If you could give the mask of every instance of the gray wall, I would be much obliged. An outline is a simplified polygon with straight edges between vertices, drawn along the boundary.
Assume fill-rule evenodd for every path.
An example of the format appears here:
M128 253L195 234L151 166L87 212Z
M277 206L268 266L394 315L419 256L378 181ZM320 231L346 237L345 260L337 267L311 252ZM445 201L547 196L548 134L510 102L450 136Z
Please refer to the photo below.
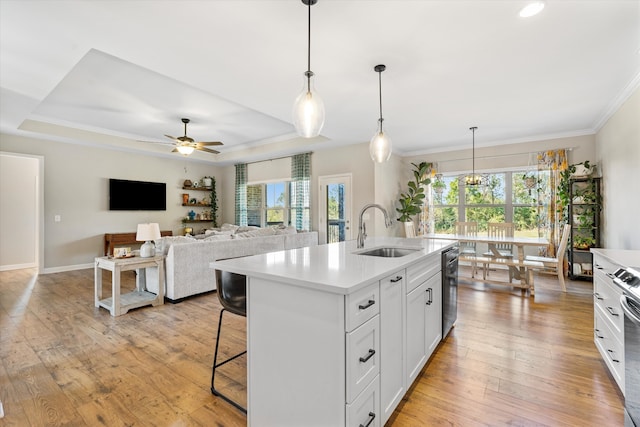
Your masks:
M181 206L182 184L185 178L197 180L206 175L217 177L218 168L199 162L190 162L182 158L153 157L136 153L108 150L93 147L69 144L4 134L0 134L0 151L42 156L44 160L44 257L40 266L44 273L86 267L92 265L94 257L102 255L104 232L134 232L138 223L159 222L161 230L171 230L176 234L182 233L181 220L190 209ZM129 211L117 212L108 210L108 178L163 182L167 183L167 211ZM4 207L10 205L4 193L0 194L0 204ZM9 241L10 246L18 243L14 236ZM54 222L55 215L60 215L62 221Z
M596 158L603 174L603 219L603 239L604 247L614 249L631 249L640 250L640 222L638 214L640 210L640 88L636 90L631 96L606 123L596 136Z

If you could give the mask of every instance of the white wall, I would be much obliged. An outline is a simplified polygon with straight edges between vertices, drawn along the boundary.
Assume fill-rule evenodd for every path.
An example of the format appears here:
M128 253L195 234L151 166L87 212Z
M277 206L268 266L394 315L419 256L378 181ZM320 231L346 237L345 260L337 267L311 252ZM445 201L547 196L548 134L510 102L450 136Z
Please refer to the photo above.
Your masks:
M587 135L521 143L496 146L478 146L478 138L476 134L475 163L476 171L494 171L502 169L525 167L530 166L535 168L533 153L564 148L571 148L568 157L569 163L577 163L587 160L592 161L596 159L595 152L595 135ZM472 168L472 151L470 146L469 149L435 153L425 155L406 157L407 164L412 163L418 163L422 161L436 162L438 166L438 172L445 173L470 173Z
M39 204L38 197L39 171L40 163L38 158L31 156L23 156L10 153L0 153L0 270L6 270L37 267L38 258L38 247L37 242L39 230L38 223L38 214Z
M635 91L599 131L596 136L596 159L601 169L603 180L603 247L614 249L631 249L640 250L640 222L639 218L640 208L640 88Z
M0 151L44 156L44 255L43 266L46 272L77 268L85 268L93 263L94 256L102 255L104 232L134 232L138 223L149 222L158 222L162 230L171 230L176 234L181 233L181 220L190 209L181 206L182 183L187 177L193 181L208 175L218 178L218 168L205 163L189 161L182 158L153 157L135 153L107 150L86 146L68 144L4 134L0 134ZM167 211L116 212L108 210L108 178L163 182L167 183ZM60 215L61 222L54 222L54 215ZM9 244L16 244L16 239L12 238Z

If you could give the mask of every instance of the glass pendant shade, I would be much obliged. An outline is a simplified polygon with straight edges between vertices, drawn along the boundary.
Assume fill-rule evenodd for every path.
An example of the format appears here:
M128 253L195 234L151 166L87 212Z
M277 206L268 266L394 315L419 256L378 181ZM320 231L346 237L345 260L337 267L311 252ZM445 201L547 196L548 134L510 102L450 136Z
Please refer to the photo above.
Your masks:
M386 162L390 158L392 150L392 144L391 140L387 134L383 131L379 130L374 135L371 140L369 149L372 160L377 163L381 163Z
M313 84L313 72L305 72L305 82L303 90L295 101L293 109L293 115L294 125L298 134L303 137L308 138L314 137L319 135L324 124L325 118L325 111L324 104L321 98L314 89Z
M187 145L182 145L175 148L179 151L178 152L186 156L191 154L194 150L194 147Z

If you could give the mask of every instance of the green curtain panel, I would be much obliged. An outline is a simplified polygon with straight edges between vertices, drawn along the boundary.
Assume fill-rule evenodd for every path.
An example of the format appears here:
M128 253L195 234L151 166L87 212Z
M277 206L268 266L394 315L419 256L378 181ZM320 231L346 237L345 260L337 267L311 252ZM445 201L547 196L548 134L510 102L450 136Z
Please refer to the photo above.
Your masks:
M235 225L247 226L247 164L237 164L235 167L236 174L235 185Z
M311 167L311 153L305 153L292 156L291 167L291 199L292 219L295 219L295 227L299 230L310 230L311 219L310 216L310 189Z

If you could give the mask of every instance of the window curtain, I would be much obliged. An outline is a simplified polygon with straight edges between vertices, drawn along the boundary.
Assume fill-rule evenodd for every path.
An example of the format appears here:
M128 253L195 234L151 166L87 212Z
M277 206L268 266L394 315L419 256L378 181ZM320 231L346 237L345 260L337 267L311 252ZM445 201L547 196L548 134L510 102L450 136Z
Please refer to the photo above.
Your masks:
M291 165L291 185L294 191L292 191L291 209L294 213L295 228L299 230L310 230L310 189L311 167L311 153L305 153L292 156Z
M247 226L247 164L237 164L235 167L236 176L235 181L235 225Z
M562 218L563 207L558 199L557 194L557 188L560 181L560 173L568 168L567 155L565 148L558 150L550 150L538 153L537 158L538 169L539 173L548 175L548 184L544 190L544 194L539 205L539 220L542 237L546 237L549 242L548 247L541 249L541 256L555 257L561 236L563 223Z

